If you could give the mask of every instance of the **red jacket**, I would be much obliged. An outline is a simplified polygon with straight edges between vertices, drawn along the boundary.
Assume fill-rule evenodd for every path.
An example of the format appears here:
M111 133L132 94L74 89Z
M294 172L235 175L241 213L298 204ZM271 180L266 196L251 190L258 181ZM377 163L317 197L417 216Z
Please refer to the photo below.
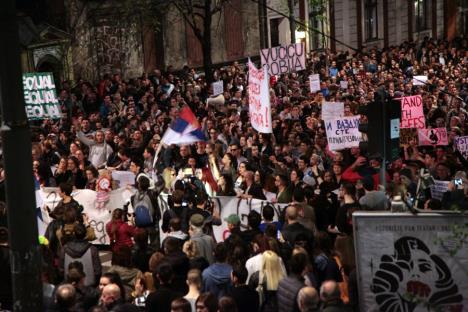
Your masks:
M363 175L362 177L358 172L353 170L351 166L350 166L343 172L342 176L342 180L348 182L355 184L358 180L363 179ZM372 175L372 176L374 184L374 189L377 190L380 183L380 176L379 172L376 173ZM386 173L385 171L387 183L391 181L391 179L387 172Z
M112 248L112 252L118 249L122 246L125 245L131 248L133 245L132 237L134 236L136 228L120 220L118 221L112 221L106 224L106 231L110 239L111 244ZM113 227L114 223L116 227L115 236L112 232Z

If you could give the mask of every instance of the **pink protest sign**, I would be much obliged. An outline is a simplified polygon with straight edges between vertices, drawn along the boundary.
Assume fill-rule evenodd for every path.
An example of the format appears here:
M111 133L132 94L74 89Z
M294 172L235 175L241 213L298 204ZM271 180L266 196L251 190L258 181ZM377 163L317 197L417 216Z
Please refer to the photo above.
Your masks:
M401 119L400 128L412 128L425 129L425 119L423 111L423 105L422 98L419 94L415 96L403 97L401 99Z
M433 129L419 129L418 132L419 145L421 146L432 145L448 145L448 137L446 128L435 128Z

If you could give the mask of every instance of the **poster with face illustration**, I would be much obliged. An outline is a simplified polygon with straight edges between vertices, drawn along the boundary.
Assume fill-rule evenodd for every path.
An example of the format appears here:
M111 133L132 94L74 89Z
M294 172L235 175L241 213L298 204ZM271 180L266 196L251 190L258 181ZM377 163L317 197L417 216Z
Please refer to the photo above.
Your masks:
M377 213L357 212L353 214L356 255L360 307L360 311L399 312L446 311L468 311L468 238L461 233L468 233L468 216L454 215L442 215L431 213L414 215L409 213Z

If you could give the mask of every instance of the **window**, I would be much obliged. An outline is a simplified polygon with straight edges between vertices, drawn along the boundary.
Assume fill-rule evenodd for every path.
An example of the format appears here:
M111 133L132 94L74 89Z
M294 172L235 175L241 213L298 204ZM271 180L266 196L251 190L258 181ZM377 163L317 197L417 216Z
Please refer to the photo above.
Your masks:
M368 41L378 39L378 22L377 15L378 17L377 10L377 0L366 0L365 3L365 25L366 41Z
M430 15L430 11L428 9L428 0L414 0L414 15L415 31L418 32L428 29L428 19Z
M273 47L278 46L279 44L279 26L283 18L274 18L270 19L270 46Z

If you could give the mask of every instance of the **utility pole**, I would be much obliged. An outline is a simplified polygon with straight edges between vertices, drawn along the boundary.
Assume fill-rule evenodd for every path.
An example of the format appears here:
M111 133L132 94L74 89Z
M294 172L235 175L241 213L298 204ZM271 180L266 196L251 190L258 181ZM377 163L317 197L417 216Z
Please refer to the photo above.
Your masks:
M295 0L288 0L289 18L290 29L291 37L291 42L292 44L296 43L296 35L295 37L296 26L294 10L294 4Z
M39 250L33 175L32 171L31 138L23 97L19 39L15 4L15 0L1 0L0 5L0 41L3 45L0 51L0 106L3 118L0 131L3 139L3 152L6 183L6 197L9 232L9 240L13 290L13 311L20 312L42 311L42 286L40 270L41 266L41 259Z

